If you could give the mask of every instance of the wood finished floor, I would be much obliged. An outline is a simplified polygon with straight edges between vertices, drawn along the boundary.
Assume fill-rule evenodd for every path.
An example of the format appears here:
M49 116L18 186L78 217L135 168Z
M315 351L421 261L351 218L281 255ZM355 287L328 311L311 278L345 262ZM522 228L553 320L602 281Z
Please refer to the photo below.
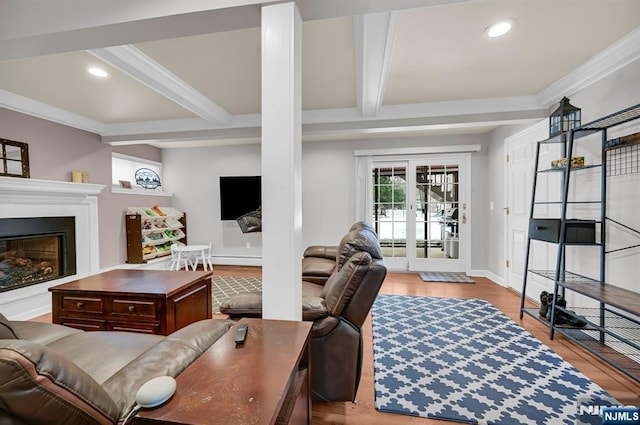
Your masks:
M548 339L548 329L527 315L520 321L519 316L520 295L485 278L474 278L476 284L432 283L423 283L416 273L388 273L380 293L391 294L442 297L479 298L489 301L504 313L522 326L579 370L603 388L624 405L640 406L640 384L560 335L556 335L553 341ZM358 403L313 403L313 425L337 425L341 424L358 425L397 425L412 424L433 425L458 424L453 422L414 417L404 415L384 413L376 411L374 405L372 343L370 314L364 326L364 359L362 376L357 397ZM255 267L216 266L213 271L215 275L230 276L261 277L261 269Z
M625 405L640 406L640 384L560 335L556 335L553 341L549 340L547 328L529 316L519 320L520 295L485 278L474 278L476 284L434 283L423 283L416 273L388 273L380 293L391 294L442 297L477 298L488 300L504 313L518 323L618 400ZM338 425L342 424L357 425L398 425L411 424L434 425L457 424L453 422L414 417L404 415L384 413L376 411L374 405L372 343L370 314L363 327L364 353L363 371L357 397L357 404L349 402L339 403L313 403L313 425ZM261 277L261 267L225 266L217 265L214 269L214 275L248 277ZM34 319L51 322L50 314ZM221 314L213 317L226 317Z

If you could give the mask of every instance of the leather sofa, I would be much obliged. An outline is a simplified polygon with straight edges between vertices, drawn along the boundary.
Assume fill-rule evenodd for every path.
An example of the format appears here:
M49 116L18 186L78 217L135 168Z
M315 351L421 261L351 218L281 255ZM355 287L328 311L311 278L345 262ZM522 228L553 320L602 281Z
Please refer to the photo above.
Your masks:
M315 245L307 247L303 253L302 266L302 277L304 281L324 285L333 272L336 266L336 259L338 251L338 246L325 246Z
M230 320L210 319L193 323L168 336L152 335L125 332L101 331L86 332L57 324L23 321L10 321L0 314L0 425L33 425L57 423L80 425L115 425L134 409L136 391L151 378L165 375L176 376L195 360L234 324Z
M366 223L357 223L342 239L337 247L336 262L334 270L324 285L302 280L302 315L304 321L313 321L311 336L311 376L312 396L315 401L355 401L362 368L362 327L385 278L387 271L377 236L373 228ZM262 294L258 291L236 295L221 304L220 311L233 319L243 317L262 317Z
M313 245L306 248L303 254L302 265L302 277L303 281L324 285L335 269L336 267L336 260L338 253L338 246ZM361 221L353 224L349 231L368 225Z

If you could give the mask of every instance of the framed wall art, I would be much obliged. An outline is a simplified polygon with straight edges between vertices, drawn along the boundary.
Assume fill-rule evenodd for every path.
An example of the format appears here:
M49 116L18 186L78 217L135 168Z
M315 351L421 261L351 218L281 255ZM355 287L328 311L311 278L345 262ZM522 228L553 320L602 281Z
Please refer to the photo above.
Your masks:
M28 145L25 143L4 139L0 139L0 176L30 178L29 166Z

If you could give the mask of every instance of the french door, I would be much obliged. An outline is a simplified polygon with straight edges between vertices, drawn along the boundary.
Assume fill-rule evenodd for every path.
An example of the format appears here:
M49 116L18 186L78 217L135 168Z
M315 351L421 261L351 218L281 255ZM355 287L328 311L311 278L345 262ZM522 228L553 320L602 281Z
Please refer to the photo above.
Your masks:
M468 192L468 155L445 157L432 154L430 158L387 161L373 161L371 169L373 195L371 209L371 220L377 231L388 268L395 270L422 271L468 271L468 238L469 215Z

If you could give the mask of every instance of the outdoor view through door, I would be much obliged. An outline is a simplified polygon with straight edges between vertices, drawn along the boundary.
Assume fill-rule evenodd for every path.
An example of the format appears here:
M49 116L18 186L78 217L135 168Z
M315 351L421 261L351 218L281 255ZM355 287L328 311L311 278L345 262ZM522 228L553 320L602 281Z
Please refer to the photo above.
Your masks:
M439 162L424 161L416 162L376 163L372 169L372 180L373 196L372 220L379 236L385 259L400 264L403 260L409 270L454 270L459 266L460 252L460 224L465 218L466 204L460 204L460 165L456 162ZM450 267L443 267L443 262L448 263Z

